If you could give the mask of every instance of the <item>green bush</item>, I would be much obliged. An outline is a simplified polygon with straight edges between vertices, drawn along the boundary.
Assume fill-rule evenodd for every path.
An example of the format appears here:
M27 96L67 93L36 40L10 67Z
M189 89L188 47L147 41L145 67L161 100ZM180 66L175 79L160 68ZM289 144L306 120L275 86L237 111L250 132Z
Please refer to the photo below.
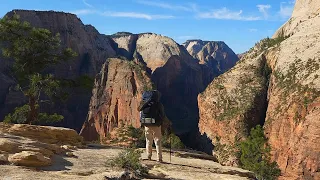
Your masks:
M30 106L27 104L20 107L15 108L14 112L11 115L11 113L6 116L5 117L3 122L7 123L11 123L22 124L27 122L27 118L30 111ZM62 121L65 118L61 115L59 115L55 113L51 115L50 115L46 113L38 113L37 116L36 120L31 123L31 124L38 125L49 125L53 123ZM39 107L40 106L36 106L37 110Z
M141 148L145 147L146 145L145 135L143 129L141 128L135 128L131 125L130 127L129 125L127 129L128 135L129 136L135 139L134 144L133 142L132 147Z
M171 145L171 148L176 149L184 149L185 147L185 146L181 141L179 137L172 133L171 134L165 133L162 138L162 146L166 148L170 148ZM171 137L171 141L170 143L170 139Z
M113 159L112 159L105 164L108 166L119 168L122 168L130 171L135 173L137 175L143 175L148 173L148 169L141 164L140 160L141 154L142 152L132 148L129 148L121 152Z
M263 128L259 125L254 128L251 129L249 138L248 139L240 143L240 161L242 168L249 170L255 173L257 178L262 180L272 180L277 179L277 178L281 173L281 172L276 162L270 162L270 147L268 146L266 137L264 135Z

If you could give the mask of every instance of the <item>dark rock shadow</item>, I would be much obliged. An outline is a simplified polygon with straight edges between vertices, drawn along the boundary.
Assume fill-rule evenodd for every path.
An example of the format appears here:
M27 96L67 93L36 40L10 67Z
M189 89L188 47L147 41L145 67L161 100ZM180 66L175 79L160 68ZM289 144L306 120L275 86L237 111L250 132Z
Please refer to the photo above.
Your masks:
M52 158L52 164L51 166L39 168L38 170L49 171L59 171L70 170L70 169L66 167L74 166L72 165L74 164L69 161L65 159L66 158L60 155L54 155Z

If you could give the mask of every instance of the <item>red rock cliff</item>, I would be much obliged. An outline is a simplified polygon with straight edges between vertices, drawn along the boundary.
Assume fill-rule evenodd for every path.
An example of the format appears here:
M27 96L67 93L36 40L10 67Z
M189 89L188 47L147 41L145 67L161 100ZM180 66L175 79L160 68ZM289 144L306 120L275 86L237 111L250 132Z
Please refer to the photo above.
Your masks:
M90 102L90 108L88 114L88 118L85 122L80 133L86 140L97 140L98 138L102 139L115 128L120 127L123 125L132 125L135 127L140 127L139 114L137 109L139 105L143 91L151 88L151 80L141 66L140 66L132 61L110 58L102 67L101 72L97 75L93 91L93 95Z

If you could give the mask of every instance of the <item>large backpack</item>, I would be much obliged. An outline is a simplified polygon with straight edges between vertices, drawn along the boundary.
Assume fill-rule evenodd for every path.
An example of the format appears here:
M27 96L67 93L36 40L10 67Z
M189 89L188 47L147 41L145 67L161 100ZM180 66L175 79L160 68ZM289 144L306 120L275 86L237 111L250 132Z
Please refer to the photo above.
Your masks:
M141 125L146 126L160 126L162 118L161 120L159 109L159 92L155 90L151 91L145 91L142 96L142 105L140 108L140 121Z

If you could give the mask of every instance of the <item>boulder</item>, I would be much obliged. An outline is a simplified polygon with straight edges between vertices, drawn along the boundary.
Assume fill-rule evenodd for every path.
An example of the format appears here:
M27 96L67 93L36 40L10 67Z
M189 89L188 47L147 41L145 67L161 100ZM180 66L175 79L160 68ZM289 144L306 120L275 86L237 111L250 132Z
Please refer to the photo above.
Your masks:
M14 164L16 165L32 167L40 167L47 166L51 165L51 159L45 156L39 152L27 151L23 151L10 156L9 155L8 161L9 159L9 162Z

